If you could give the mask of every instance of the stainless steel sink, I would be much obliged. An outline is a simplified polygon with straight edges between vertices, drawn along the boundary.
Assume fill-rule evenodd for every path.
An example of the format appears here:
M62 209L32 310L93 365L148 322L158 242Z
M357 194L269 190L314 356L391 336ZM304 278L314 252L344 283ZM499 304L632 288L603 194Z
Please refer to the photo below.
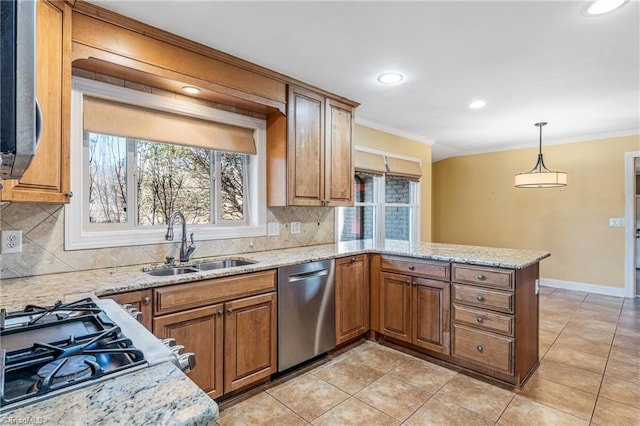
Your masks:
M148 274L154 276L169 276L180 275L190 273L198 272L200 270L189 267L169 267L171 268L153 270L145 272Z
M209 261L196 263L188 266L167 266L161 269L147 270L145 272L150 275L155 276L172 276L198 272L229 268L234 267L247 265L256 263L256 262L240 259L225 259L221 260Z
M203 271L221 269L234 267L247 265L256 263L256 262L239 259L227 259L223 260L213 261L197 263L191 266Z

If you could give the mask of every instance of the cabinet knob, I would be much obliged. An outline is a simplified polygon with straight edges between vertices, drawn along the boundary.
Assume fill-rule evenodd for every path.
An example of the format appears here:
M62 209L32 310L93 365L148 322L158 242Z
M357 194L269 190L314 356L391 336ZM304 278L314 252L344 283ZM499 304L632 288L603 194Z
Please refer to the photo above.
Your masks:
M414 265L410 265L409 264L408 269L412 271L415 270L415 266Z
M147 296L145 297L144 297L142 301L143 305L149 305L151 301L151 297Z
M476 348L478 352L483 352L483 347L482 345L478 345Z
M65 197L72 198L74 194L72 193L74 192L70 191L65 194L67 196Z
M228 314L232 314L233 310L232 308L228 308L227 311Z
M351 257L351 262L355 262L356 261L356 257Z
M408 280L404 283L407 285L411 285L411 281L409 280Z
M481 274L477 274L476 277L476 279L480 281L484 281L485 280L485 276Z
M478 295L476 298L476 300L481 302L484 301L484 297L482 295Z
M417 286L417 282L415 281L413 281L412 284L414 287Z
M217 315L222 316L224 313L224 311L222 310L218 310L217 313Z
M482 323L483 322L483 318L479 316L476 318L476 320L478 323Z

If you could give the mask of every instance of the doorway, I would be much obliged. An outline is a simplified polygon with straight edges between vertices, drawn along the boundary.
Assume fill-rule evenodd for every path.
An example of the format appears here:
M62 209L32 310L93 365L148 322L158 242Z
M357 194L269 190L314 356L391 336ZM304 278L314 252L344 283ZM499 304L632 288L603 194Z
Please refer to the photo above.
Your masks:
M625 153L625 297L636 297L640 296L640 151L634 151Z

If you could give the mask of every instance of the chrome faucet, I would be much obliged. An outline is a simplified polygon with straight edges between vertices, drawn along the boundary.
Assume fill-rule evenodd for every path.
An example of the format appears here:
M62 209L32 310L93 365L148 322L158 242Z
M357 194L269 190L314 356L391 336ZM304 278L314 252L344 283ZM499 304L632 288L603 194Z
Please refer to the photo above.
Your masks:
M189 258L195 249L193 233L190 234L191 245L187 245L187 235L186 222L183 214L179 211L174 211L171 215L168 221L168 226L166 234L165 239L169 241L173 240L173 225L176 217L180 218L182 222L182 238L181 242L180 251L179 262L185 262L189 261Z

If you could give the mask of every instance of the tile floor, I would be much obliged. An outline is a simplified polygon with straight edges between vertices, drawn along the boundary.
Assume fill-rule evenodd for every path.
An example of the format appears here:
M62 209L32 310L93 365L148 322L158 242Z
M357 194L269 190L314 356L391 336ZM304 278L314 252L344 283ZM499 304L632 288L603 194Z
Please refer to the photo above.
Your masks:
M540 305L540 367L521 391L511 392L370 341L364 343L299 376L267 389L252 397L222 410L218 421L219 425L466 425L640 425L640 299L627 299L542 287Z

